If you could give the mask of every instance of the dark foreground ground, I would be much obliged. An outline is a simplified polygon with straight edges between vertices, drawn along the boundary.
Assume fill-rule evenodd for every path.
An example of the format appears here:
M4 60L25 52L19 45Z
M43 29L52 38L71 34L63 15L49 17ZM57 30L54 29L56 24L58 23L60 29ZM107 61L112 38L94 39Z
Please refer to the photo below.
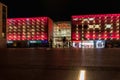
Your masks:
M86 76L85 74L86 79L84 80L120 80L120 49L115 48L99 49L47 49L40 49L42 48L34 49L35 48L28 49L16 48L18 49L12 48L8 48L10 49L0 49L0 80L80 80L78 79L79 75L79 71L84 69L86 72Z

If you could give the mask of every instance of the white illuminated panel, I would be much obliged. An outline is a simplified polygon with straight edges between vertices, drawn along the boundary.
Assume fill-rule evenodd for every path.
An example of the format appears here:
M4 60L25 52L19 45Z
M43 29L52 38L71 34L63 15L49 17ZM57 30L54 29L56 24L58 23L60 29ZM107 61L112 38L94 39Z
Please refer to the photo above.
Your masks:
M94 41L92 40L87 40L89 41L85 40L87 41L82 41L82 48L94 48Z
M105 46L105 41L101 40L97 40L96 43L96 48L104 48Z
M111 28L112 27L111 24L106 24L106 27L104 28Z

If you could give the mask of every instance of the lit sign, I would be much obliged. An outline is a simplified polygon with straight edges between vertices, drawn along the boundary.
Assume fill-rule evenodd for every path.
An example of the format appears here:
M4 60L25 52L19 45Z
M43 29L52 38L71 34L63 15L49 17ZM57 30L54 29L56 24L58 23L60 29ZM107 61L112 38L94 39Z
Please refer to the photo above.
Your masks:
M13 43L13 41L7 41L7 43Z
M73 42L73 47L76 48L81 48L81 42Z
M36 43L38 41L30 41L30 43Z
M82 48L94 48L94 41L92 40L87 41L86 39L86 41L82 41Z
M95 45L96 43L96 48L104 48L105 46L105 41L103 40L96 40L95 43L96 41Z

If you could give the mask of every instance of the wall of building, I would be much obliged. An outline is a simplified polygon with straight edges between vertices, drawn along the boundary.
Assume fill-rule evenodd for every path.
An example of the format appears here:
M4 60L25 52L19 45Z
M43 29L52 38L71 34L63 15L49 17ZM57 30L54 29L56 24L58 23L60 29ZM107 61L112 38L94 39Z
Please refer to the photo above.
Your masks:
M5 38L6 36L6 29L7 23L6 25L7 13L7 6L1 3L0 4L0 38Z
M17 41L21 42L19 41L23 42L24 41L30 41L27 43L35 43L39 46L40 46L39 43L44 43L48 44L49 36L49 34L52 34L48 32L51 32L48 30L52 28L52 21L51 19L50 21L48 17L34 17L32 18L14 18L8 19L8 23L7 21L8 26L7 39L8 41L12 41L17 42L15 41L19 42ZM51 25L48 24L50 23ZM50 26L51 28L49 28Z
M0 3L0 38L2 38L2 3Z
M78 41L93 40L106 40L104 41L113 40L120 40L120 14L100 14L98 15L82 15L72 16L72 33L71 37L73 42Z

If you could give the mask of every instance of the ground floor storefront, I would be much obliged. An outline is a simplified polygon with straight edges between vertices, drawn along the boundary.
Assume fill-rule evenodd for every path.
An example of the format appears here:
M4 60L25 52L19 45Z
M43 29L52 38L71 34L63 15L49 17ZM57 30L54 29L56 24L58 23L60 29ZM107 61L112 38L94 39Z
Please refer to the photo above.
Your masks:
M66 42L60 41L59 44L55 45L53 44L55 43L46 40L42 41L38 40L30 40L28 41L7 41L7 47L10 48L30 48L35 47L33 48L42 47L59 48L72 48L70 47L75 48L120 48L120 40L90 40L76 41L64 41Z
M82 41L74 41L72 42L72 46L75 48L120 48L120 40L84 40Z
M42 41L38 40L31 40L29 41L7 41L7 47L10 48L25 48L38 47L49 47L49 44L47 40Z

